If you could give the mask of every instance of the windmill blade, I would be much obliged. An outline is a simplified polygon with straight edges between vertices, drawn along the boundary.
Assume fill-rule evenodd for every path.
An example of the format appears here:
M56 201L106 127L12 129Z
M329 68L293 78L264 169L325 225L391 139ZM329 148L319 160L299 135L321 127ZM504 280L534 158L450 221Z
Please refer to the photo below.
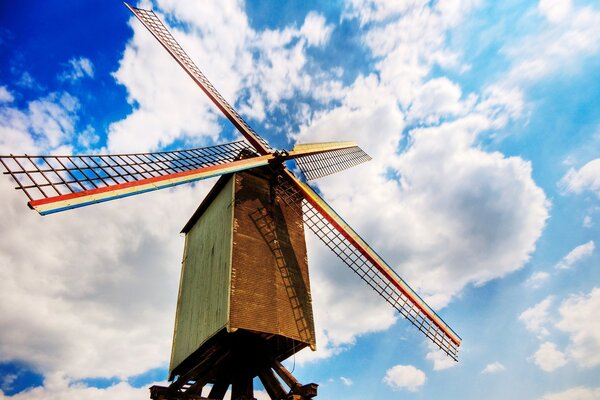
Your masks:
M371 157L362 150L359 146L352 142L327 142L329 143L307 144L296 144L293 151L305 151L311 149L322 148L327 150L310 155L298 157L295 161L307 180L312 180L336 173L341 171L371 160Z
M133 7L126 3L125 4L142 23L171 55L213 102L233 124L259 153L263 155L271 152L271 148L265 139L258 135L227 101L223 97L208 80L173 37L166 27L152 10L147 10Z
M304 223L347 265L378 293L443 351L453 359L458 361L458 348L461 342L460 337L416 294L404 280L398 276L330 206L307 185L301 182L286 169L280 183L277 187L277 193L280 198L298 212L303 213Z
M29 199L29 206L43 215L167 187L268 164L274 160L273 154L257 158L255 153L249 150L245 141L239 141L220 145L186 150L163 152L128 154L68 156L40 156L16 155L0 156L0 163L4 166L5 174L9 175L18 183L16 189L22 190ZM239 159L242 153L253 158Z

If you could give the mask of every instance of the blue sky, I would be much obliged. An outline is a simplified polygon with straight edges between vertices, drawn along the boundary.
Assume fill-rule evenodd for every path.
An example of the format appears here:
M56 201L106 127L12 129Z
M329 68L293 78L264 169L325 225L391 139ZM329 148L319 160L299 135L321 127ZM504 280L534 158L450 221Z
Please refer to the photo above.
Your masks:
M449 362L311 236L307 236L318 343L317 353L303 352L286 363L303 382L319 382L319 398L465 398L570 400L600 398L600 278L598 245L600 214L600 8L593 1L559 0L486 2L482 0L403 1L398 4L375 0L295 2L203 2L158 0L137 5L156 10L209 79L261 135L277 148L291 148L295 142L355 140L373 157L373 161L314 183L323 196L440 314L463 339L459 363ZM178 232L214 181L174 188L42 218L26 208L24 197L3 178L0 257L0 399L148 398L147 386L166 379L183 241ZM235 131L120 2L41 1L32 3L2 2L0 8L0 153L90 153L155 151L219 143L239 137Z

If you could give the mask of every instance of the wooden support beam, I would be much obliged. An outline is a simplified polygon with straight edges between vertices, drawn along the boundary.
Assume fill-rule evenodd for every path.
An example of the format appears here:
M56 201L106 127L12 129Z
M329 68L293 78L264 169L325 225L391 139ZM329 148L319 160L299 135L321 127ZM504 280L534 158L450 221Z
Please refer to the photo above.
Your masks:
M208 382L208 378L205 376L195 381L195 383L190 386L185 392L185 393L194 395L195 394L200 394L202 391L204 387Z
M272 400L283 400L287 399L287 393L281 384L277 379L274 374L271 368L264 368L259 370L258 376L266 390Z
M174 390L179 390L184 385L191 380L195 380L198 377L203 377L210 373L208 371L215 369L215 367L220 365L230 354L230 350L222 349L213 357L214 362L208 363L200 362L193 368L184 375L179 377L178 379L171 383L169 387Z
M273 363L273 369L290 388L293 395L297 395L302 399L306 399L314 397L317 395L317 384L311 383L304 385L298 382L292 374L279 362L276 359Z
M245 374L238 374L234 378L232 384L232 389L231 400L240 400L253 399L253 377Z
M272 364L273 369L279 376L287 385L290 389L294 389L297 386L302 386L285 367L278 361L274 360Z
M208 398L213 399L222 400L224 397L226 393L229 386L229 381L221 377L213 386L210 392Z

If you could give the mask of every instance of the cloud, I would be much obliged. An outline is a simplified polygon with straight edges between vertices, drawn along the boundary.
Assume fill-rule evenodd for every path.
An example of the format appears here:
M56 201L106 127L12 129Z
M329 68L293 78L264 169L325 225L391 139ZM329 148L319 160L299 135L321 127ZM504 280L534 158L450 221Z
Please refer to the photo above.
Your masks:
M589 388L580 386L568 389L560 392L552 393L545 394L542 398L542 400L595 400L600 398L600 388Z
M547 341L541 344L539 348L533 356L535 364L545 371L550 372L564 365L569 361L575 361L581 368L590 368L600 365L600 324L596 317L600 310L600 288L594 288L587 294L581 294L573 295L562 301L558 309L558 317L552 318L557 321L553 324L555 328L568 334L569 342L564 352L557 349L554 343ZM550 296L537 304L526 310L519 316L519 320L526 324L527 329L537 334L539 338L549 335L547 327L551 319L548 311L554 297Z
M351 0L346 2L345 17L351 19L356 18L364 25L370 22L381 21L394 17L399 17L405 12L416 7L421 7L426 3L422 0L414 0L402 2L391 2L383 0Z
M81 383L74 383L61 374L52 374L45 377L43 386L31 388L11 396L5 396L0 390L0 400L93 400L97 400L109 398L116 398L126 400L142 399L148 397L148 390L146 387L138 388L133 387L125 382L120 382L105 388L100 388L90 387Z
M550 278L550 274L546 272L542 271L535 271L525 282L525 286L532 287L530 288L536 289L540 287Z
M118 377L124 379L164 365L169 355L178 283L182 246L178 232L197 205L197 201L207 190L207 183L193 186L188 185L93 206L43 218L26 208L26 198L13 189L9 179L1 179L0 191L4 200L0 229L12 232L0 244L0 301L0 362L20 361L45 375L59 373L74 379L93 377Z
M306 17L304 23L300 29L301 34L306 38L308 44L312 46L319 46L325 44L331 34L333 27L330 25L326 25L326 21L323 16L315 12L310 12Z
M9 103L13 101L14 99L14 97L10 91L4 86L0 86L0 103Z
M269 111L282 106L281 99L291 99L299 93L307 94L311 88L312 76L304 70L310 61L306 50L311 46L321 46L326 43L332 30L322 15L312 12L307 15L301 27L288 26L280 29L253 30L250 26L241 1L232 0L216 3L178 2L159 0L155 10L160 19L170 21L170 29L176 39L225 98L243 114L262 121ZM111 152L155 150L181 140L192 145L212 144L218 139L221 128L222 115L210 101L143 26L132 17L130 24L134 33L126 48L115 76L116 80L126 88L129 102L135 110L124 119L109 126L108 148ZM231 133L233 128L227 125L226 132Z
M345 386L349 386L353 385L353 381L351 379L341 376L340 379Z
M45 96L28 102L25 109L20 109L10 103L0 103L0 153L11 153L15 154L24 153L51 152L70 144L76 134L76 124L78 120L79 100L67 92L52 92ZM66 153L71 152L68 147Z
M538 335L538 337L543 337L548 335L549 331L544 325L550 321L548 310L554 298L551 295L540 302L522 312L519 317L519 320L523 322L528 330Z
M578 170L571 168L558 184L565 192L579 194L585 191L590 191L600 197L600 158L595 159L590 161Z
M12 390L13 386L12 386L15 381L18 377L18 374L11 374L9 373L2 377L0 383L0 393L3 391L8 391Z
M553 23L543 30L519 41L517 45L504 48L504 52L513 62L513 66L508 74L506 83L510 86L517 84L526 84L543 78L557 72L564 74L575 71L578 66L577 62L583 57L595 54L600 50L600 12L593 8L583 6L571 11L570 2L566 0L541 0L537 9Z
M547 18L551 22L555 23L563 21L567 17L570 12L572 7L571 0L540 0L537 7L540 14Z
M534 363L541 369L546 372L551 372L565 365L567 361L565 354L557 349L555 344L551 342L547 341L542 343L538 349L533 355Z
M77 136L77 141L78 145L86 149L91 148L99 142L100 136L96 133L94 128L88 124L84 131L80 132Z
M424 372L411 365L397 365L385 371L386 373L383 382L395 390L400 390L405 389L412 392L416 391L425 384L426 376Z
M600 312L600 288L595 288L585 295L574 295L561 303L559 310L560 318L556 325L558 329L569 334L569 344L567 348L568 355L581 366L585 368L591 368L600 365L600 321L597 316Z
M505 368L501 363L497 362L493 362L485 366L485 367L481 372L481 374L494 374L505 370Z
M559 263L558 262L555 266L556 269L570 269L573 265L582 260L590 256L593 252L595 248L595 243L591 240L572 249Z
M429 349L428 353L426 355L426 359L433 362L433 370L436 371L448 369L453 367L457 367L458 363L449 357L442 351L436 347L433 343L427 342Z
M69 65L70 69L63 72L59 77L60 80L67 81L76 81L86 77L94 78L94 67L92 62L88 58L82 57L78 58L73 58L69 60Z
M419 89L408 111L408 116L412 119L423 120L427 123L437 122L441 117L460 114L465 107L460 101L462 95L460 87L446 78L442 77L433 79L426 82Z
M291 135L292 140L303 143L334 140L354 140L373 157L372 161L346 172L320 179L314 183L325 198L365 240L369 243L435 308L445 307L467 284L479 285L521 268L528 260L548 216L549 205L543 192L531 178L531 164L518 157L506 157L500 153L484 151L479 144L480 139L520 117L524 105L522 91L492 85L479 94L464 94L460 86L448 78L426 79L434 66L462 71L459 55L445 49L447 32L475 2L456 8L445 2L429 8L423 2L405 3L388 7L389 2L355 1L347 9L346 18L358 18L364 27L364 42L377 60L376 74L359 75L351 85L335 90L336 106L309 114L298 130ZM340 267L321 273L321 265L340 264L331 258L321 258L323 253L308 254L314 271L322 274L314 290L315 303L317 325L327 339L329 354L334 354L363 333L388 328L390 319L383 319L379 326L370 322L369 307L359 305L352 311L355 324L344 331L334 328L339 322L334 316L346 314L349 309L338 296L328 297L319 293L347 284ZM371 299L365 290L356 293L354 287L366 286L357 280L352 290L344 291ZM385 316L385 309L377 307L377 312Z

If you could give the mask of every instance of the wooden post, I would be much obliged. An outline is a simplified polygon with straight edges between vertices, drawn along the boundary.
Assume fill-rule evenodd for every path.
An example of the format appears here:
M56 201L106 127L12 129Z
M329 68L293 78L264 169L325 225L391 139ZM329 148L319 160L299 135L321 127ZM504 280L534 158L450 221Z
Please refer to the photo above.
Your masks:
M253 393L253 378L245 374L237 374L234 378L232 384L232 389L231 400L248 400L254 398Z
M210 392L208 397L211 399L215 399L222 400L224 397L226 393L229 386L229 382L225 379L222 376L213 386Z
M286 368L278 361L274 359L273 364L273 369L288 386L293 389L297 386L301 386L300 384Z
M270 397L274 400L283 400L287 398L287 394L285 390L279 381L278 381L273 372L270 368L266 368L259 370L258 376Z

